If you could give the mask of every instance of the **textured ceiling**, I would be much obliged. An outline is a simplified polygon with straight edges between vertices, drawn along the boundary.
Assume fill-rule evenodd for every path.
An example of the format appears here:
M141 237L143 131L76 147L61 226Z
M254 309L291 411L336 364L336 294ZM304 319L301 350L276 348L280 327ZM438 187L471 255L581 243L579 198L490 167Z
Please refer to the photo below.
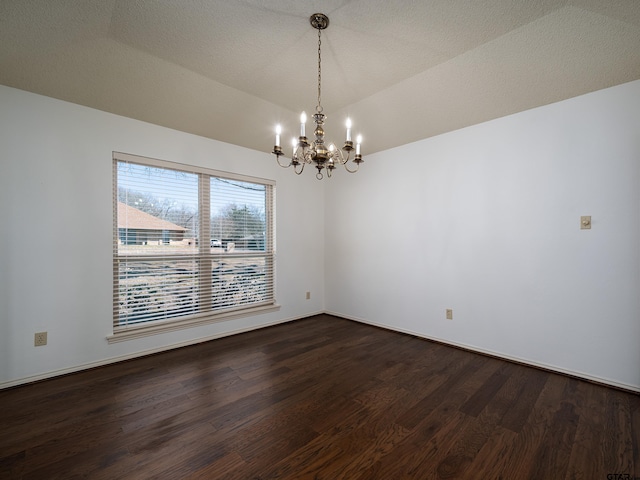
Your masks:
M317 32L307 22L313 12L328 14L331 26L322 33L322 98L329 137L341 142L345 116L352 116L355 132L364 135L363 154L375 152L481 122L640 78L640 0L232 0L0 0L0 83L114 113L267 152L272 149L274 124L282 122L286 135L294 135L300 110L313 111L317 101Z

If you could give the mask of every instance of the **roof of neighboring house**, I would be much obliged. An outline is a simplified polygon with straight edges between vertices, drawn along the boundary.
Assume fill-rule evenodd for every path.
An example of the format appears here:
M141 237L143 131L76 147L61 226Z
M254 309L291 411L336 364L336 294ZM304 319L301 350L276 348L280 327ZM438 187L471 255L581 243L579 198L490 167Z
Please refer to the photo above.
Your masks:
M186 228L180 226L165 220L163 220L140 210L118 201L118 228L123 228L143 230L156 230L179 231L183 232L187 230Z

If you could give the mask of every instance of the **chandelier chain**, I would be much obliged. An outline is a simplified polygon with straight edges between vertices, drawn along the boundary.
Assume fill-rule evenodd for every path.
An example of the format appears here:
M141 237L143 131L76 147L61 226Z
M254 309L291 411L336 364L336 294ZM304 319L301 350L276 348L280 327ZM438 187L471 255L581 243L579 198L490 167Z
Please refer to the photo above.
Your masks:
M318 103L316 109L317 113L322 113L323 109L321 105L321 29L318 29L318 99Z

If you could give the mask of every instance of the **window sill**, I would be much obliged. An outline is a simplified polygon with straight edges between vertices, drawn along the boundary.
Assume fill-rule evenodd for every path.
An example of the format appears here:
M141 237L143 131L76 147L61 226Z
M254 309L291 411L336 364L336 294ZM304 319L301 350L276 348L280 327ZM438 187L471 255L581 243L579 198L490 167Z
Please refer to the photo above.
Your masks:
M149 325L140 325L128 327L122 327L114 331L112 335L107 336L108 344L115 343L178 330L235 319L241 318L249 316L277 311L281 308L279 304L272 304L215 314L210 314L188 319L180 319Z

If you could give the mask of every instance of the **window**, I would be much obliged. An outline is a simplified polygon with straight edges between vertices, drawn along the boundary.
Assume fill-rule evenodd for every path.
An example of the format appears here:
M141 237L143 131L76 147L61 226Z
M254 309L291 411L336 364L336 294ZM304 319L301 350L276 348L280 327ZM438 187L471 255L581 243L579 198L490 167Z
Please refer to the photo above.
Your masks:
M114 282L113 341L186 326L213 322L236 315L242 315L275 307L274 290L274 267L273 214L274 182L113 152L114 186L113 193L114 213L113 278Z

